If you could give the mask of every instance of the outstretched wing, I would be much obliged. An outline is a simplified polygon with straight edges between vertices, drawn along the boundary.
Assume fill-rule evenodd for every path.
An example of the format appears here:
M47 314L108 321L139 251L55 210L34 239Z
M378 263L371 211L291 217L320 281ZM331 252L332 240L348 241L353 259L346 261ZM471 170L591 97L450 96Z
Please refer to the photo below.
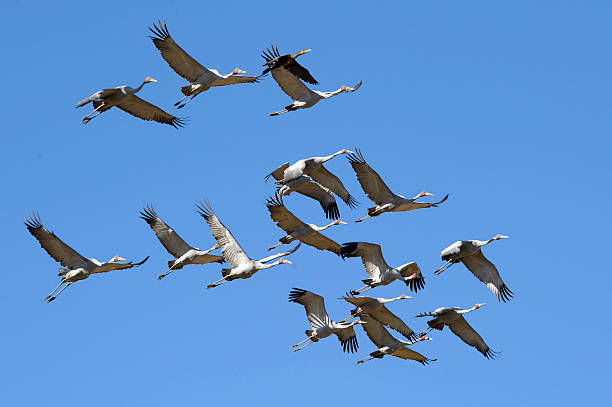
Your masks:
M182 127L186 124L186 120L182 118L178 118L164 111L158 107L132 94L133 95L128 95L122 100L120 104L116 105L118 108L134 116L147 121L155 121L160 123L167 124L175 128Z
M469 345L476 348L480 352L488 359L490 358L494 358L496 352L492 351L477 332L469 325L462 315L461 315L448 325L451 331L456 335L464 342Z
M354 330L353 326L351 326L346 328L338 329L335 333L339 340L343 348L343 351L349 353L355 353L358 349L358 344L356 334Z
M327 218L332 220L339 219L340 216L336 201L333 195L327 190L317 183L308 180L291 189L299 193L314 199L318 201L325 213ZM282 180L282 173L281 178Z
M285 68L282 67L272 70L272 76L283 92L287 94L293 101L302 101L308 99L315 92L313 92L293 74Z
M288 234L294 233L296 231L304 229L309 227L285 207L281 196L276 193L275 197L268 198L266 206L270 214L271 219L276 223L276 225Z
M402 347L395 350L392 355L399 358L407 360L414 360L424 365L426 365L437 360L435 359L430 359L415 351L406 347Z
M149 30L156 36L150 36L154 44L160 52L161 56L176 73L191 83L195 82L198 78L209 70L203 66L194 59L185 51L179 46L178 46L170 35L165 23L163 24L159 21L159 26L154 25Z
M272 177L277 181L282 181L284 177L284 173L285 169L289 167L289 162L286 162L265 177L265 183L271 177Z
M34 212L30 217L26 218L24 222L29 232L38 240L40 245L50 256L64 267L69 268L75 268L90 263L93 265L90 260L85 258L61 240L53 233L49 231L44 227L38 214Z
M277 258L281 257L286 256L295 252L301 245L301 243L298 243L295 247L287 251L282 252L263 258L258 261L261 263L266 263Z
M403 277L410 277L410 280L405 280L405 284L414 292L418 292L418 290L423 289L425 285L425 281L420 269L415 262L410 262L399 267L398 269Z
M142 219L146 221L154 232L159 240L169 253L177 259L192 248L170 227L157 215L152 206L147 205L140 213Z
M308 174L312 179L323 187L326 188L340 197L349 207L353 208L357 205L357 201L350 194L346 189L338 177L327 170L323 165L319 165L314 171L308 171Z
M336 254L340 255L342 247L336 242L320 233L316 231L298 239L308 245L316 248L320 250L325 250L330 251Z
M511 290L505 285L498 271L493 263L486 259L481 250L479 250L474 253L461 259L463 263L472 273L475 276L489 288L499 300L504 302L509 301L513 294Z
M259 77L249 76L232 75L228 77L217 80L211 85L215 87L231 85L235 84L248 83L253 83L258 82Z
M145 263L149 258L147 255L141 262L135 263L130 262L126 263L106 263L96 268L91 271L93 273L101 273L118 270L128 269L134 267L139 266Z
M323 297L320 296L309 291L297 288L293 288L289 295L289 301L303 305L305 309L308 320L312 328L315 329L331 325L331 320L326 311Z
M383 258L381 247L376 244L364 242L351 242L347 243L344 243L340 253L341 257L360 257L364 267L369 276L374 280L379 280L384 272L385 272L390 268Z
M411 340L416 340L417 337L413 330L408 327L402 320L390 311L389 311L384 305L368 312L369 315L385 326L398 332L408 339Z
M318 83L312 76L307 69L302 66L289 54L283 55L281 56L277 48L272 45L271 47L262 53L262 57L266 60L266 65L269 67L263 71L261 75L265 75L267 72L284 67L286 69L294 75L304 81L317 86Z
M362 314L358 317L367 324L361 325L364 330L371 341L379 348L387 346L395 340L382 324L367 314Z
M383 181L379 174L370 167L365 160L360 150L356 149L356 154L349 154L347 157L352 167L363 190L370 199L378 205L381 205L396 196Z

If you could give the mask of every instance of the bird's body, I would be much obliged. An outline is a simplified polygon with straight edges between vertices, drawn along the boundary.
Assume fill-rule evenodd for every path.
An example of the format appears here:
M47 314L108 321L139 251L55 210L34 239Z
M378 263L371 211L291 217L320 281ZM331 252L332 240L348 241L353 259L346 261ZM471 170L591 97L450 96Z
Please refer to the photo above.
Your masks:
M422 336L410 342L405 341L394 338L385 328L381 323L368 314L361 314L360 319L367 324L362 326L368 337L378 348L375 352L370 353L369 357L358 361L357 363L360 364L372 359L380 359L387 355L394 356L403 359L414 360L424 365L436 360L427 358L419 353L406 347L420 341L431 339L424 336Z
M421 192L412 199L408 199L400 195L394 194L381 178L379 174L368 165L360 151L357 148L356 152L347 156L350 163L357 176L359 182L363 190L371 201L375 203L375 207L368 208L368 215L355 221L360 222L369 218L374 217L386 212L405 212L423 208L436 207L447 199L448 195L438 202L429 203L427 202L416 202L417 199L424 196L432 196L432 194L425 192Z
M354 352L358 349L358 345L355 332L353 328L353 325L363 323L360 321L354 321L349 323L335 322L328 316L323 297L306 290L297 288L293 288L289 295L289 301L297 303L304 306L309 323L312 329L305 331L307 339L293 346L295 352L310 344L316 342L333 334L336 334L345 352ZM309 341L305 346L298 347L301 343Z
M139 87L133 88L125 85L114 88L103 89L80 101L76 106L77 109L91 102L95 110L82 119L83 124L87 123L97 116L113 107L116 107L134 116L147 121L151 120L170 125L176 128L181 127L185 124L185 120L174 116L167 113L158 107L134 95L140 91L145 84L158 81L147 76Z
M496 352L489 348L480 335L468 324L463 315L481 307L485 305L484 303L475 305L469 309L463 309L456 307L442 307L437 309L432 312L424 313L417 315L417 317L425 317L427 316L434 317L434 319L427 321L429 327L428 331L434 329L442 331L444 326L448 326L450 330L464 342L469 345L476 348L480 352L488 359L495 357Z
M206 288L212 288L237 279L247 279L254 275L257 271L273 267L280 264L292 264L289 260L281 258L294 252L299 248L299 244L291 250L256 260L249 258L228 229L221 223L212 210L210 205L207 203L197 207L200 214L205 220L211 230L213 236L222 250L223 256L232 267L228 269L222 269L222 278L219 280L206 286ZM270 264L269 262L279 257L280 259Z
M495 265L488 260L482 253L482 247L494 241L508 237L498 234L494 238L484 241L477 240L457 241L442 251L441 256L442 260L448 262L444 265L435 271L434 274L439 274L455 263L462 262L472 273L475 276L488 287L499 300L504 302L508 301L513 297L513 293L504 283Z
M273 198L269 198L266 206L270 213L270 217L276 224L280 228L288 234L280 239L278 244L268 248L268 251L273 249L283 244L288 244L296 240L321 250L327 250L339 255L341 248L339 244L323 235L319 232L333 226L347 223L337 220L333 221L327 225L320 227L316 225L305 223L299 219L284 206L281 196L277 195Z
M44 227L38 215L34 214L31 217L27 218L25 223L28 230L39 242L42 248L55 260L61 264L64 268L59 270L58 276L62 277L60 283L49 296L45 297L48 302L52 301L65 289L74 282L86 279L93 274L109 272L110 271L126 269L143 264L148 258L148 256L142 261L138 263L117 263L120 261L125 261L125 259L119 256L113 256L108 262L101 262L93 258L85 258ZM53 294L59 289L62 284L66 284L54 297Z
M277 48L272 46L261 54L265 61L264 65L267 68L259 75L262 76L273 70L283 68L302 80L310 84L317 85L318 83L315 78L311 75L309 71L297 62L296 58L311 51L310 49L300 51L294 54L290 54L280 55Z
M213 87L224 86L242 83L250 83L257 82L258 77L246 76L239 76L239 74L247 72L237 68L227 74L221 74L216 69L206 68L193 58L176 43L170 35L166 25L159 22L159 26L154 25L149 29L155 36L150 37L163 58L174 71L181 77L190 82L188 85L182 87L181 91L185 97L175 104L179 109L183 107L197 95ZM183 99L190 97L188 101L183 103Z
M403 281L412 291L416 292L420 289L424 288L425 283L421 272L418 266L415 262L410 262L395 268L388 265L383 257L381 247L377 244L362 242L350 242L344 244L340 253L343 258L348 257L360 257L364 267L370 278L362 281L367 285L357 290L352 290L351 294L356 295L375 287L383 285L388 285L397 280Z

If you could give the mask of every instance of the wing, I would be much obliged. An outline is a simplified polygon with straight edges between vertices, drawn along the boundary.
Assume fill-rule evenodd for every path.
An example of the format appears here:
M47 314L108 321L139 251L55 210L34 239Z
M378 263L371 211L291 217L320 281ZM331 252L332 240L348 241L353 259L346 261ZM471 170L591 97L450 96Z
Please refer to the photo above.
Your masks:
M222 253L233 269L241 264L247 263L251 260L242 249L231 233L220 221L213 212L210 203L206 202L195 206L198 208L198 212L205 220L211 230L213 236L219 245L223 246Z
M424 365L426 365L437 360L435 359L430 359L422 355L421 354L406 347L402 347L395 350L392 355L399 358L409 360L414 360Z
M366 162L360 150L356 148L356 154L349 154L347 157L352 167L363 190L370 199L378 205L381 205L396 196L387 186L377 172L372 169Z
M231 76L217 80L212 84L213 87L224 86L243 83L251 83L258 82L258 77L249 76L245 76L231 75Z
M310 84L317 85L318 83L312 76L307 69L296 62L295 58L288 54L281 56L276 46L270 45L272 46L262 53L262 56L265 60L268 68L264 70L260 76L265 74L270 71L284 67L295 76Z
M358 297L342 297L342 299L357 307L359 307L369 303L373 301L374 299L370 297L367 297L362 296Z
M148 205L140 213L142 219L146 221L154 232L159 240L169 253L176 258L178 258L192 248L170 227L159 218L152 206Z
M99 100L106 97L118 92L120 90L116 88L107 88L109 89L104 89L95 93L88 97L79 101L77 105L76 104L76 108L78 108L87 104L94 101Z
M449 195L447 194L444 198L437 202L418 202L414 201L411 203L417 207L415 209L427 208L432 207L436 207L440 204L444 202L448 199Z
M338 329L335 333L339 340L343 348L343 351L349 353L355 353L358 349L358 344L355 332L353 326L346 328Z
M441 258L443 261L447 261L458 255L460 253L463 242L461 241L457 241L448 247L444 249L441 253Z
M308 70L301 65L294 59L286 65L285 64L285 69L298 78L308 83L313 85L317 85L318 81L313 77Z
M310 98L314 93L294 75L283 67L272 70L272 76L283 92L287 94L293 101L302 101Z
M338 177L330 172L322 165L320 165L313 171L309 171L308 174L312 179L323 187L326 188L340 197L349 207L353 208L357 205L357 201L348 192Z
M364 330L371 341L379 348L384 347L391 343L395 341L395 340L391 335L384 327L381 323L377 321L368 314L362 314L359 316L362 321L366 322L366 324L361 325Z
M272 176L276 181L280 181L284 179L284 173L285 169L289 167L289 162L286 162L279 167L271 173L266 176L265 179L265 183Z
M39 242L41 246L50 256L64 267L69 268L75 268L91 262L90 260L85 258L66 244L53 233L49 231L43 226L39 215L33 213L30 217L26 218L24 222L28 230Z
M383 272L386 272L389 268L383 257L381 248L379 245L365 242L351 242L343 244L340 254L343 258L348 257L361 257L364 268L370 277L374 280L379 280Z
M398 269L403 277L411 277L410 279L405 281L405 283L410 289L412 291L416 293L419 290L425 288L425 281L420 269L415 262L411 262L406 264L399 267Z
M266 263L277 258L289 255L296 251L301 245L301 243L298 243L293 249L275 254L261 259L258 261L261 263Z
M320 233L316 231L298 239L308 245L316 248L320 250L327 250L339 255L342 248L338 243L332 240Z
M383 305L382 307L379 307L372 311L367 312L369 315L385 326L398 332L408 339L411 340L416 340L417 336L412 329L411 329L398 317L390 311Z
M141 262L135 263L130 262L126 263L106 263L96 268L91 271L93 273L101 273L118 270L128 269L137 266L141 265L146 262L150 258L147 255Z
M320 185L309 180L309 181L301 183L298 187L292 188L294 191L319 201L320 204L325 213L327 218L332 220L339 219L340 216L336 201L331 193ZM282 180L282 173L281 178Z
M175 128L182 127L186 124L186 120L172 115L164 111L158 107L132 94L133 95L127 95L116 107L134 116L147 121L155 121L161 123L170 125Z
M297 288L293 288L289 295L289 301L303 305L305 309L308 320L312 328L316 329L324 326L328 326L332 323L326 311L323 297L320 296L309 291Z
M188 81L192 83L208 71L208 70L194 59L178 45L174 41L170 35L165 23L162 25L161 20L158 27L154 24L149 30L156 36L150 36L154 44L160 52L161 56L176 73Z
M505 302L510 300L513 295L512 291L505 285L498 271L493 263L487 260L480 249L473 254L465 257L461 259L464 265L482 282L497 296L498 300Z
M276 223L276 225L288 234L290 234L309 227L285 207L281 196L276 193L275 197L268 198L266 206L269 211L271 219Z
M464 342L469 345L476 348L480 352L488 359L490 358L494 358L496 352L492 351L486 344L482 338L467 322L461 314L458 318L448 325L451 331L456 335Z

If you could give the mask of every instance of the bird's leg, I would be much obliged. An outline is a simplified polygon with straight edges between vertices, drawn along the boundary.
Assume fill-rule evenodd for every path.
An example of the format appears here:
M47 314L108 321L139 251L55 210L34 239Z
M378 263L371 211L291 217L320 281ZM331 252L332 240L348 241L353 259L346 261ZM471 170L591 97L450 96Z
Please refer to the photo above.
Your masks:
M85 124L101 113L101 112L98 111L100 108L104 106L104 104L101 104L90 113L84 117L82 119L82 124ZM97 112L97 114L91 117L89 116Z
M224 277L218 280L213 283L207 285L206 288L207 289L213 288L226 283L228 282L226 279L226 277Z
M191 95L187 95L185 96L180 100L174 104L174 106L178 106L180 104L182 104L180 103Z
M281 242L279 242L279 243L275 245L268 248L267 251L273 250L274 249L284 244Z
M368 290L373 288L372 286L366 285L366 286L359 288L361 289L355 290L350 291L350 294L353 295L358 295Z
M61 285L65 283L65 281L61 281L55 289L47 296L43 299L45 301L49 299L55 292L56 291L58 290Z
M361 222L371 217L370 215L366 215L366 216L356 220L353 222Z
M452 260L450 260L438 269L434 271L434 274L438 275L442 273L444 271L451 266L453 265Z
M300 347L298 347L292 350L294 352L296 352L308 346L313 343L315 343L312 340L311 341Z
M419 333L418 335L419 339L417 341L423 340L419 338L422 338L434 328L430 327L425 330Z
M316 336L316 334L313 334L302 341L297 343L297 344L292 345L292 347L297 347L303 343L309 340L310 340Z
M368 356L367 358L362 359L358 361L357 360L357 364L362 364L366 362L367 361L374 359L372 356Z
M283 110L275 112L269 114L269 116L274 116L289 112L289 111L290 110L284 109Z
M194 98L199 94L193 94L195 95L191 95L190 99L183 103L177 106L178 109L180 109L182 108ZM177 103L177 104L184 100L185 98L182 99L182 100L178 102Z
M69 282L54 296L50 297L47 301L48 302L50 302L57 298L57 297L62 292L74 282Z
M174 269L170 268L163 273L158 276L157 279L160 280L168 275L172 272L176 270Z

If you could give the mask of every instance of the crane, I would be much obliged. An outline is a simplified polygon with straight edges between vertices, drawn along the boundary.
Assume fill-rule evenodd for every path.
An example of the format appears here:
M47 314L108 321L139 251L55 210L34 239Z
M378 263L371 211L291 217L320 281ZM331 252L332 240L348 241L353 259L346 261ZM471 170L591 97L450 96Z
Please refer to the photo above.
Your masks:
M92 103L94 110L82 119L82 124L86 124L95 117L108 110L114 106L138 118L148 121L152 120L160 123L167 124L175 128L183 127L186 123L186 118L178 118L164 111L158 107L134 95L141 90L145 84L158 81L147 76L138 88L133 88L126 85L113 88L109 88L101 90L82 100L76 106L76 108Z
M332 321L325 308L325 303L323 297L309 291L297 288L293 288L289 295L289 301L297 303L304 306L309 323L313 329L305 331L306 339L292 346L294 352L298 351L309 345L333 334L337 336L345 352L353 353L358 349L358 345L356 335L353 326L357 324L364 324L364 322L358 320L348 323L341 323ZM301 345L305 342L309 342L304 345Z
M184 97L175 104L179 109L183 107L199 94L213 87L224 86L245 83L253 83L258 81L258 77L248 76L239 76L239 74L243 74L247 72L236 67L232 72L225 74L221 74L215 69L209 69L203 66L193 58L177 44L171 36L165 23L158 21L158 26L153 23L153 28L149 27L149 30L155 35L150 37L163 58L174 71L180 76L189 82L189 85L181 87L181 91ZM187 98L189 98L186 102L182 102Z
M488 347L480 335L468 324L463 315L475 310L485 305L485 303L479 303L468 309L463 309L456 307L442 307L430 312L422 313L415 316L418 317L434 317L434 319L427 321L429 328L420 334L424 335L433 329L442 331L444 326L448 326L450 330L464 342L469 345L475 348L482 353L485 358L489 359L493 359L497 353Z
M513 297L513 293L504 283L495 265L488 260L483 254L481 248L494 241L509 237L499 234L491 239L484 241L477 240L457 241L442 251L441 256L442 260L447 262L433 273L440 274L455 263L462 262L468 269L475 276L489 288L499 301L507 302Z
M262 57L266 62L262 65L267 67L259 76L263 76L274 69L283 68L290 72L301 80L313 85L317 85L318 83L312 76L309 71L297 62L296 58L311 51L311 49L307 49L296 52L298 53L292 54L280 55L278 48L271 44L271 47L262 53Z
M288 234L280 239L279 243L266 249L269 251L284 244L288 244L296 240L321 250L327 250L339 255L341 248L339 244L318 232L325 230L329 227L346 223L339 220L335 220L327 225L320 227L316 225L304 223L285 207L281 196L277 195L268 199L266 206L272 219L280 229Z
M178 234L159 217L151 205L147 205L140 213L141 217L152 229L163 246L175 259L168 261L168 270L156 277L160 280L175 270L181 269L187 265L202 265L215 262L222 263L226 260L221 256L208 254L212 251L222 246L216 244L208 250L202 251L201 249L192 247L185 242Z
M368 357L358 361L357 364L361 364L373 359L381 359L386 355L390 355L407 360L414 360L425 365L437 360L428 358L406 347L424 340L432 340L423 335L412 341L408 342L394 338L381 323L368 314L360 314L360 319L367 324L362 326L368 337L378 348L375 352L370 353Z
M345 188L340 179L326 169L323 164L328 161L339 155L353 152L345 148L327 156L317 156L299 160L284 169L282 179L276 181L275 184L284 186L301 177L307 174L315 182L325 189L339 196L348 206L352 208L356 206L357 202Z
M398 332L411 341L418 339L413 330L408 327L402 320L390 311L385 305L395 301L413 298L404 294L390 299L382 298L375 298L362 296L358 297L343 297L342 299L356 307L351 312L351 316L339 322L345 322L353 318L358 317L363 314L367 314L385 326Z
M382 249L378 244L363 242L350 242L344 244L340 253L343 258L350 257L360 257L364 267L370 278L362 280L365 286L358 289L349 291L351 295L357 295L375 287L383 285L388 285L397 280L403 281L413 292L418 292L419 289L423 289L425 284L424 278L418 266L415 262L410 262L394 268L387 264L382 254Z
M206 286L207 290L227 283L236 279L248 279L260 270L267 269L280 264L292 264L292 262L281 257L286 256L296 251L300 246L300 244L296 245L293 249L257 260L253 260L249 258L240 246L231 233L221 222L214 213L209 203L205 202L197 206L198 212L205 220L211 230L213 236L217 242L222 248L223 257L227 260L231 268L222 269L222 278ZM278 258L280 259L272 263L268 262Z
M440 201L431 203L425 202L416 202L416 199L426 196L433 196L433 194L423 191L410 200L400 195L394 194L385 183L377 172L370 167L365 160L360 150L356 148L356 153L349 154L347 158L357 176L359 182L364 192L377 206L368 208L368 215L355 221L360 222L372 217L374 217L386 212L405 212L423 208L435 207L447 200L448 194Z
M313 181L309 176L303 175L286 183L278 188L277 193L282 196L289 195L293 192L299 193L318 201L328 219L333 220L339 219L340 215L337 204L332 192ZM265 181L272 177L277 181L282 180L285 169L289 167L289 162L288 161L265 177Z
M64 268L59 270L58 276L62 277L60 283L50 294L43 299L48 302L55 300L65 289L77 281L85 279L96 273L103 273L116 270L128 269L143 264L148 260L149 256L145 257L140 263L117 263L120 261L125 261L125 259L119 256L113 256L108 262L101 262L93 258L85 258L65 243L54 234L45 228L38 214L34 213L25 219L25 224L28 230L38 241L41 247L55 260L61 264ZM62 285L64 285L62 289L55 294Z

